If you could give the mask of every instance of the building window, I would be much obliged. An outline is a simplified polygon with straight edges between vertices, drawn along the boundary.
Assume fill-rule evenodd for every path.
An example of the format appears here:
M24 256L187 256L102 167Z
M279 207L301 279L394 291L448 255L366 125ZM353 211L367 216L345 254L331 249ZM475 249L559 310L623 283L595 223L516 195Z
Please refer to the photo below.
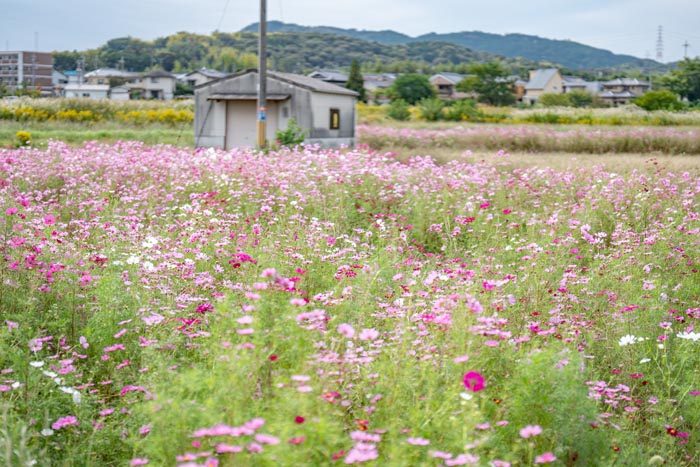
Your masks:
M331 108L330 111L330 129L332 130L336 130L340 128L340 113L339 109L335 108Z

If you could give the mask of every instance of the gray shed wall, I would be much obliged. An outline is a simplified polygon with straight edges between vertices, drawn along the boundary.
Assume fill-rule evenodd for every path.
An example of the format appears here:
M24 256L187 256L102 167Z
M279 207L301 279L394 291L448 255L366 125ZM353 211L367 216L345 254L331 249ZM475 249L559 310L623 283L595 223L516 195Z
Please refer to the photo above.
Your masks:
M301 128L308 131L307 140L327 146L335 146L354 143L355 115L356 97L318 92L268 77L267 90L268 95L281 94L290 95L289 99L278 101L276 105L268 105L268 112L276 110L275 118L268 117L268 127L266 132L268 139L279 129L286 129L290 118L294 118ZM234 124L231 112L227 115L227 105L225 100L213 101L207 99L211 96L218 94L249 94L253 96L257 94L257 73L248 73L239 76L229 77L211 83L195 90L195 146L229 149L236 146L235 142L227 141L227 124ZM340 130L330 130L330 108L340 109ZM269 124L275 122L277 127L273 128Z

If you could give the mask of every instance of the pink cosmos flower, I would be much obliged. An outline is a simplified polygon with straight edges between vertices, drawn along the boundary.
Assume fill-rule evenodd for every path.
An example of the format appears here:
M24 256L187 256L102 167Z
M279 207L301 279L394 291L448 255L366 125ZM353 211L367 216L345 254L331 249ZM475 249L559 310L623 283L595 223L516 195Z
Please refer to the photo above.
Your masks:
M536 456L534 464L543 464L553 462L557 459L551 452L547 452L541 455L537 456Z
M429 445L430 444L430 440L418 437L413 437L415 438L408 438L407 437L406 442L412 445L421 446Z
M273 436L265 434L255 434L255 439L258 443L262 444L266 444L273 445L279 444L280 440L277 438Z
M453 454L441 451L429 451L428 454L432 457L439 458L444 460L452 458Z
M69 414L68 416L60 418L52 424L52 430L58 430L64 427L75 425L78 425L78 421L77 418Z
M479 460L478 456L470 454L461 454L456 457L452 459L445 460L445 465L449 467L455 466L470 465L477 465Z
M364 329L360 332L359 336L359 340L374 340L378 338L379 336L379 332L374 329Z
M149 460L146 458L135 458L130 461L130 466L132 467L145 465L149 463Z
M538 425L528 425L526 426L520 430L520 436L525 439L538 435L542 433L542 428Z
M486 386L484 377L479 373L474 371L470 371L464 375L463 382L465 388L471 391L475 392L479 392L483 390Z
M217 453L221 454L226 453L235 453L242 452L243 448L242 446L225 444L221 443L217 444L215 449Z
M346 323L341 323L337 328L337 332L349 339L353 338L355 334L355 332L354 328L350 325Z
M44 224L48 226L49 225L54 225L56 221L55 217L52 215L49 214L44 217Z

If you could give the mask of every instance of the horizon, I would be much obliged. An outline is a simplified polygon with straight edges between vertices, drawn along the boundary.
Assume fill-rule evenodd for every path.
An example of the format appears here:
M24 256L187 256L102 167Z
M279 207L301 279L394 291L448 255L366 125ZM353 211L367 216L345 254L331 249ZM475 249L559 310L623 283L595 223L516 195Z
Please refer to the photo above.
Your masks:
M630 13L624 0L592 0L583 5L561 5L553 0L534 0L525 6L515 0L495 0L474 10L466 3L455 0L443 0L438 8L424 0L389 0L379 3L370 0L338 1L331 12L319 0L278 0L268 3L268 22L275 21L306 26L321 26L364 31L393 31L413 38L431 33L481 32L495 35L522 34L553 40L570 41L619 54L656 60L659 25L663 26L663 64L681 60L686 52L688 57L697 57L700 53L700 34L696 30L694 18L700 17L700 3L692 0L669 0L662 4L656 0L639 0L635 5L636 10ZM128 36L147 41L181 32L209 35L216 31L236 33L259 19L258 3L232 0L202 0L194 10L186 0L149 0L145 1L125 0L118 4L101 5L96 12L92 3L85 0L65 0L59 4L38 0L1 0L7 4L0 22L0 46L3 50L72 51L98 48L111 39ZM113 20L105 24L105 16ZM504 17L503 10L512 14ZM85 10L76 15L82 6Z

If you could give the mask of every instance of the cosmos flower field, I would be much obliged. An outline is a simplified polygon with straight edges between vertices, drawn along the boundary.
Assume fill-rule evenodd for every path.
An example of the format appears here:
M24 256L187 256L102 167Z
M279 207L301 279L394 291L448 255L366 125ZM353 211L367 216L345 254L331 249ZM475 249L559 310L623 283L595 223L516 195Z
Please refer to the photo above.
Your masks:
M700 177L641 163L620 174L607 171L604 164L559 171L545 167L515 168L504 151L478 158L468 154L441 166L425 155L398 162L395 156L363 148L339 151L304 148L275 152L195 150L130 142L73 147L55 141L45 149L0 150L0 464L22 466L318 466L360 464L369 466L698 465L700 457Z

